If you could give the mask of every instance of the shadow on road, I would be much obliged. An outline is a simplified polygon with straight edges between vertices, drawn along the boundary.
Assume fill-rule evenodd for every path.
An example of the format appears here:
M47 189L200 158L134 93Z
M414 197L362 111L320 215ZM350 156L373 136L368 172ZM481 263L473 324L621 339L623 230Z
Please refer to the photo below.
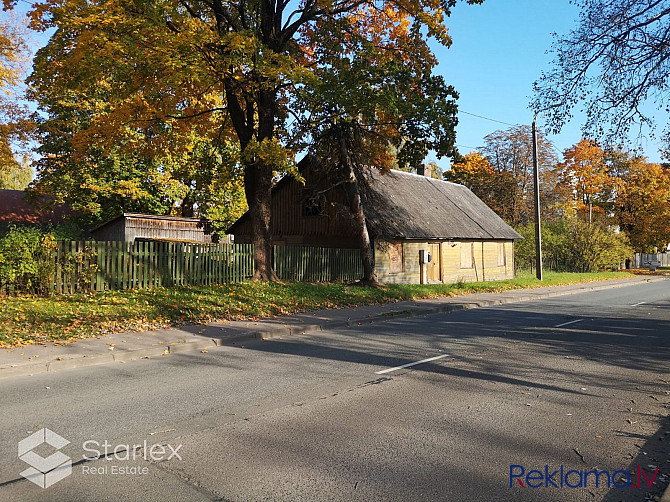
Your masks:
M644 442L636 443L639 447L639 454L632 460L627 469L631 476L631 482L637 484L637 474L638 468L646 473L646 478L640 475L641 487L636 489L622 488L612 488L601 502L625 502L641 500L641 491L644 495L644 500L658 500L670 482L670 434L670 416L659 417L659 427L656 433ZM666 403L666 409L670 410L670 403ZM655 478L653 478L656 468L659 468ZM626 432L620 431L621 436Z

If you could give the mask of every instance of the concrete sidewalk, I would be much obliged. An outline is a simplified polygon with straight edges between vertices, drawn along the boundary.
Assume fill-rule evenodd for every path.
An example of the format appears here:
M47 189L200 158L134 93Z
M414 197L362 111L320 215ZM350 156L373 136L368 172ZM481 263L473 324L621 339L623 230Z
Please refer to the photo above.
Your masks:
M136 333L123 333L82 340L65 345L44 344L8 349L0 349L0 379L6 377L30 375L105 363L121 364L134 360L168 356L173 353L202 350L215 346L241 343L247 340L280 337L341 327L367 324L393 317L404 317L477 308L538 299L665 280L660 277L636 276L636 277L571 285L509 291L501 293L483 293L435 299L399 302L380 305L309 312L256 321L239 321L193 325Z

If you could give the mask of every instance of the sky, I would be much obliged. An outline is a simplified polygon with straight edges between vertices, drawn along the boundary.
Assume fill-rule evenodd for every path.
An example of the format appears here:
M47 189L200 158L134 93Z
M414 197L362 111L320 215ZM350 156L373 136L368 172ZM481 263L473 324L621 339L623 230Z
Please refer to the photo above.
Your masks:
M469 5L460 1L447 22L453 42L450 48L433 46L439 61L438 71L459 93L459 124L457 128L457 144L461 153L465 154L483 145L483 138L490 133L511 126L467 115L466 112L511 124L531 124L534 113L527 107L531 97L533 82L539 78L542 71L549 69L552 58L548 53L553 40L552 33L567 34L577 23L579 10L576 6L565 0L485 0L482 5ZM575 118L565 126L559 135L547 135L560 153L577 142L582 138L580 114L575 113ZM660 162L659 143L642 139L640 146L650 162ZM442 159L436 161L443 168L448 166L448 160ZM538 118L538 128L544 127L541 114Z

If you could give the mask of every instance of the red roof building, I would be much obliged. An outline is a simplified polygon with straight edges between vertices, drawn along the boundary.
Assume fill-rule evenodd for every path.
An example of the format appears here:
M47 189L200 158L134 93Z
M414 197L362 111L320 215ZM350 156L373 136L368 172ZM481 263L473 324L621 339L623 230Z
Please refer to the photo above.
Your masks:
M11 223L19 225L41 225L51 223L55 224L62 223L66 217L73 213L67 206L58 205L50 210L42 210L26 200L27 191L18 190L0 190L0 226L5 226Z

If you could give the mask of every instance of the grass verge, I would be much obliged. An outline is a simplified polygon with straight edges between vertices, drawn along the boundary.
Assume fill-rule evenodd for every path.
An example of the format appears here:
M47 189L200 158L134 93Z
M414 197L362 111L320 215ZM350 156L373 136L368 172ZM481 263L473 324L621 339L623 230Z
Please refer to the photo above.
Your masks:
M90 295L57 296L48 298L38 297L6 297L0 299L0 347L7 347L48 342L63 343L113 332L140 331L189 323L203 323L219 320L236 320L275 316L309 310L350 307L415 299L451 296L480 292L493 292L630 277L624 272L586 273L582 274L546 272L542 283L529 273L523 273L511 281L423 285L387 285L379 289L332 284L289 283L285 285L250 282L211 286L164 288L107 292Z

